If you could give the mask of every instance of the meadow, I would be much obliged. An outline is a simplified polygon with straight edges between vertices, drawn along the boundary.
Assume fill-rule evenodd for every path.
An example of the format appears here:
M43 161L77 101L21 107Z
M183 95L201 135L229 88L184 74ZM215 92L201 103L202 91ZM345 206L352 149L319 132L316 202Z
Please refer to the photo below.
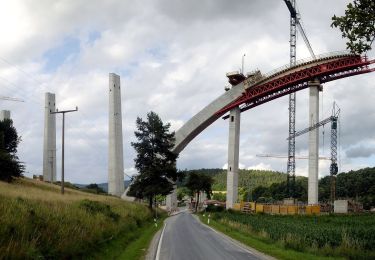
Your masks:
M95 254L102 253L100 248L106 248L111 242L121 238L121 246L124 250L127 245L139 237L139 230L144 229L148 225L152 227L153 216L146 206L139 204L129 203L114 197L86 193L71 189L66 189L65 195L61 195L59 186L23 178L11 183L0 182L0 259L7 258L15 259L32 258L95 258Z
M375 258L375 214L351 215L297 216L289 216L258 214L249 215L238 212L229 211L227 212L217 212L211 213L212 220L222 226L224 232L230 232L235 231L246 235L250 235L264 242L277 244L281 248L288 249L299 252L305 252L311 254L323 256L342 257L349 259L371 259ZM292 259L294 258L282 257L279 258Z

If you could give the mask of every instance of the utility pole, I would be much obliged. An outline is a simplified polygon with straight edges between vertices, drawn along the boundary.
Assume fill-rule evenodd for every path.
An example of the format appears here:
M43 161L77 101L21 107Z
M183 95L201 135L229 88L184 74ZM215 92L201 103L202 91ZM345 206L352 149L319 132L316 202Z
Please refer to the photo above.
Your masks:
M61 179L61 194L64 194L64 151L65 133L64 135L65 129L65 113L74 112L78 111L78 107L75 108L77 109L72 110L58 111L58 109L57 108L55 112L50 111L51 114L59 114L59 113L63 114L62 125L62 162Z

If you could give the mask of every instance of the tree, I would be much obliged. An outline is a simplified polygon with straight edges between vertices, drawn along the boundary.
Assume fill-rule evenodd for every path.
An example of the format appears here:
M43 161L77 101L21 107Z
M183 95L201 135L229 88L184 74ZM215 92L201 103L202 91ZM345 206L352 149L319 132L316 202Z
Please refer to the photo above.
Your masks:
M12 154L16 154L17 150L17 147L20 141L20 139L14 126L13 125L13 121L10 119L6 119L2 121L0 121L0 150L4 150L8 153Z
M173 182L177 181L178 174L175 166L177 155L171 151L174 146L174 132L169 133L170 124L164 124L157 114L151 111L147 115L147 122L138 117L136 121L137 131L134 132L138 142L131 143L137 154L135 161L135 167L138 171L139 175L135 176L128 193L129 196L133 196L142 199L147 198L149 201L149 207L152 208L153 198L157 195L168 195L173 189Z
M17 149L20 139L14 126L13 125L13 121L9 119L4 119L6 120L0 121L0 179L9 182L13 180L14 178L22 176L24 170L24 166L18 161L18 157L16 155Z
M105 194L106 192L99 186L97 185L99 184L93 183L88 185L87 184L86 189L93 192L97 194Z
M348 42L346 44L348 49L353 53L360 54L369 50L371 50L371 45L374 40L375 36L375 0L354 0L354 3L349 3L345 12L345 16L337 17L335 14L332 18L332 22L331 27L339 28L342 33L342 37L348 39Z
M209 199L212 192L212 190L213 178L210 176L202 173L192 172L188 175L188 179L186 183L186 187L190 190L192 194L197 194L197 199L195 207L195 211L197 211L200 196L199 195L201 191L205 192Z

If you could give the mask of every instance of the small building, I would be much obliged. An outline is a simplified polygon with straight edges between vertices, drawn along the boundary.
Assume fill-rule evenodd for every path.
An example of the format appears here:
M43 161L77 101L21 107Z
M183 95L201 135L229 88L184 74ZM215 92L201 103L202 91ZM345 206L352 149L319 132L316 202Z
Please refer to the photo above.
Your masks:
M348 200L335 200L334 203L334 213L344 213L344 214L348 213Z

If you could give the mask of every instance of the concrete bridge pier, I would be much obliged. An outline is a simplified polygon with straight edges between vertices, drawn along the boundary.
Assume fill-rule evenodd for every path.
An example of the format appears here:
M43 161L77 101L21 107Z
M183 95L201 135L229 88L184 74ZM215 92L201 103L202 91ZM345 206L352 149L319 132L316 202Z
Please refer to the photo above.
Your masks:
M4 110L0 111L0 121L4 121L6 119L11 119L10 112L9 110Z
M121 96L120 81L120 76L110 72L109 77L109 139L108 162L108 193L120 197L124 192L124 177L123 154L123 146L122 123Z
M319 166L319 128L315 128L314 130L309 131L309 148L308 171L308 204L318 204L318 188ZM319 122L319 93L322 89L322 87L319 80L309 81L309 127L310 127Z
M45 107L44 130L44 135L43 158L43 180L49 182L56 182L56 115L50 112L55 112L56 108L55 101L55 93L45 93Z
M228 152L228 157L227 180L227 186L226 209L233 208L233 207L236 202L238 198L238 179L239 157L239 147L240 125L240 108L236 107L230 111L229 124L229 129Z

